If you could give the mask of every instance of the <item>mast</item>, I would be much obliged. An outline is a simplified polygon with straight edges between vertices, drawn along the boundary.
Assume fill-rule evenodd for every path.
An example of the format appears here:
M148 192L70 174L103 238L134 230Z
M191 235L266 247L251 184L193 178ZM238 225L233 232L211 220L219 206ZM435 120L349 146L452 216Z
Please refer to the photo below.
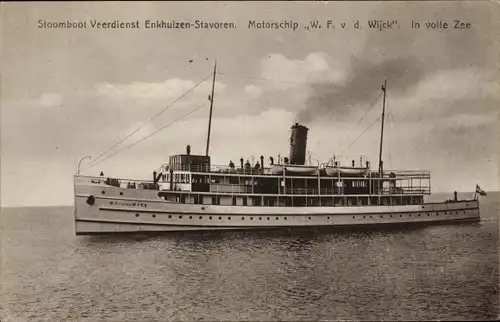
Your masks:
M382 159L383 141L384 126L385 114L385 110L386 94L386 90L387 80L385 80L383 87L382 85L383 95L383 108L382 113L381 132L380 144L379 155L379 173L380 177L382 176L383 172L383 163Z
M217 62L216 60L214 66L213 79L211 96L209 97L210 101L210 108L209 117L208 130L206 148L206 156L209 156L210 137L211 133L211 124L212 118L213 104L214 98L215 82L216 72Z

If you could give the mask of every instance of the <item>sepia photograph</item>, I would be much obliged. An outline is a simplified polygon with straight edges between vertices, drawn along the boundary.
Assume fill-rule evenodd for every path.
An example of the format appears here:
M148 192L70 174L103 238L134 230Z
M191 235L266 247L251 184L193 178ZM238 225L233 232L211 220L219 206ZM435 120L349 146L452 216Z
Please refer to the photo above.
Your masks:
M93 2L10 2L1 4L0 161L0 321L414 321L499 320L500 112L500 6L492 1L251 1Z

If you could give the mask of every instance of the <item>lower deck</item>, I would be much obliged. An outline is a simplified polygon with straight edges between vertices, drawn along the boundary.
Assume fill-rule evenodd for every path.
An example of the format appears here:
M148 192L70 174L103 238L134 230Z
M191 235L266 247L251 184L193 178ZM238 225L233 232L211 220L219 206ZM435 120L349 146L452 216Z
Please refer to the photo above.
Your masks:
M311 195L285 195L241 194L237 195L212 193L208 194L192 193L169 191L161 191L157 193L161 199L170 202L185 204L219 205L224 206L252 206L256 207L260 206L271 207L307 207L330 206L359 206L382 205L414 205L423 203L423 195L399 195L395 194L387 195L343 195L333 196Z

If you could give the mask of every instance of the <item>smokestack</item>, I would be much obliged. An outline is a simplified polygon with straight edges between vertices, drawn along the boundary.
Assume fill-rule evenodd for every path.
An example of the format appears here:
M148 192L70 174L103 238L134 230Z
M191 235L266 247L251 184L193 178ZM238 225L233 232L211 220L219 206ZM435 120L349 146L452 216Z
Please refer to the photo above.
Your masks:
M261 162L260 161L261 168L264 168L264 157L262 154L260 158Z
M300 125L297 123L291 127L290 148L290 164L305 165L306 152L307 142L307 134L309 129L307 127Z

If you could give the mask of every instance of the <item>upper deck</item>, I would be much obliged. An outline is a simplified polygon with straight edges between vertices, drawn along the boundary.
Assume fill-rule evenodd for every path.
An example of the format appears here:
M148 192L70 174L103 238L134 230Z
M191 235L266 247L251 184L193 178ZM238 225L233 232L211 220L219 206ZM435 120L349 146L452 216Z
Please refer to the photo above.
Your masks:
M305 175L293 174L289 175L286 171L279 175L274 174L270 168L258 169L233 169L222 166L212 166L205 172L174 170L159 173L154 180L149 181L128 179L106 178L90 178L95 181L123 188L146 189L198 193L235 194L292 195L323 196L362 195L414 195L431 194L430 171L414 170L392 170L384 171L382 175L369 169L362 175L343 174L329 175L320 168L315 175L309 174Z

